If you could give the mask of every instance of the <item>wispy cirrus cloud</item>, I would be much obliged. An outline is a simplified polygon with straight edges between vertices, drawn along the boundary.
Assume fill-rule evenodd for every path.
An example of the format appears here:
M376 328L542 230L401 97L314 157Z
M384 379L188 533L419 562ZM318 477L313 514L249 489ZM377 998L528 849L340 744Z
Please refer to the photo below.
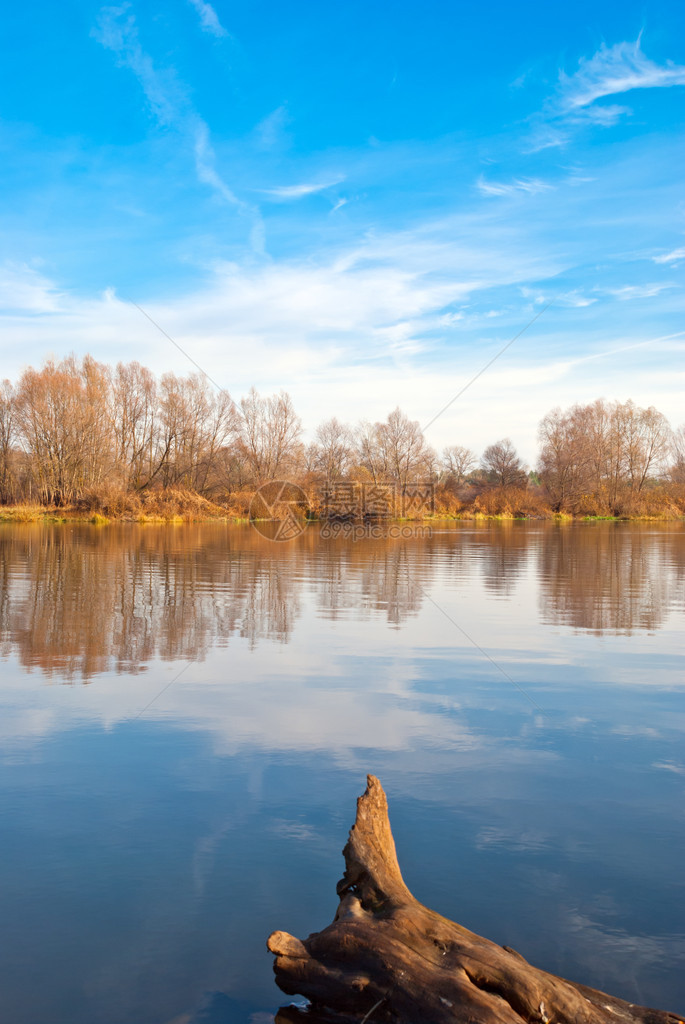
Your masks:
M577 70L570 75L561 69L556 91L533 121L532 152L563 145L569 140L569 134L574 125L588 124L609 127L615 124L624 116L632 113L631 108L621 104L600 102L611 97L620 96L635 90L685 86L685 66L668 61L660 64L646 56L641 47L641 37L633 42L624 41L611 46L602 45L591 57L579 59Z
M188 0L198 13L202 29L218 38L230 35L227 31L221 24L214 8L204 0Z
M654 283L654 284L622 286L618 288L606 289L606 294L610 294L621 301L650 298L654 297L666 290L675 286L669 283Z
M488 181L481 175L476 183L476 187L483 196L514 196L522 193L532 195L552 190L556 187L538 178L521 178L508 182Z
M290 122L291 118L286 105L282 104L260 121L253 132L262 149L282 148L289 143L287 128Z
M649 59L642 51L640 37L634 43L622 42L610 47L604 45L590 58L580 60L578 69L572 76L560 72L558 100L561 110L569 112L587 109L600 99L625 93L637 89L672 87L685 84L685 67L668 62L661 65Z
M270 188L264 188L255 190L263 194L278 200L287 201L297 200L310 195L324 191L340 183L344 180L344 176L341 176L328 181L317 183L304 183L286 186L278 186Z
M558 305L573 308L584 308L593 304L598 301L596 297L589 297L577 289L563 293L556 297L555 301Z
M196 171L200 181L210 187L230 204L243 205L217 171L215 154L211 144L209 128L202 119L197 119L194 128L194 150Z
M128 68L139 81L152 114L161 126L172 128L187 138L194 157L196 174L199 181L213 189L222 199L230 204L247 210L247 204L240 200L221 176L216 166L216 158L211 145L209 126L194 109L185 88L178 78L173 68L158 69L151 57L142 47L134 14L130 12L130 5L126 3L118 7L102 8L92 35L103 47L114 53L120 66Z
M660 264L667 264L676 263L684 259L685 259L685 247L679 248L667 253L662 254L652 257L653 262Z

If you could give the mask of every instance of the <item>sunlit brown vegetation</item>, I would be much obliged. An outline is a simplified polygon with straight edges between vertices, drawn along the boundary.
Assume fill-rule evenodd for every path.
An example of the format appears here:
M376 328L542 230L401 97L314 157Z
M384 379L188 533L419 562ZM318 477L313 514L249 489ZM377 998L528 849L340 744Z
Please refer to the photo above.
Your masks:
M397 407L381 422L348 425L334 417L319 425L309 445L303 439L303 427L287 392L262 397L254 388L237 403L200 373L156 375L136 362L111 367L87 356L79 360L73 355L59 361L49 360L39 369L27 368L16 383L5 380L0 386L0 501L2 518L33 519L50 509L54 515L145 520L246 517L254 491L267 480L286 479L299 483L307 496L310 514L325 512L326 489L345 480L361 484L391 484L399 497L396 512L408 514L401 500L411 487L431 484L436 514L460 516L547 517L554 515L674 518L685 512L685 427L674 430L658 410L605 400L548 413L539 426L540 455L534 472L524 465L509 437L491 443L479 459L471 449L455 442L438 455L428 444L419 425Z

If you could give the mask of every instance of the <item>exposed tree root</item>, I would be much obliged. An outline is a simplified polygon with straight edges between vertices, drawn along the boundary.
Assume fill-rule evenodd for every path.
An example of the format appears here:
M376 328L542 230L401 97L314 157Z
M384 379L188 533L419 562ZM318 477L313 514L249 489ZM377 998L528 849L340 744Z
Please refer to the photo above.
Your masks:
M283 1008L276 1018L277 1024L353 1024L467 1024L685 1024L676 1014L641 1007L535 968L512 948L500 946L429 910L414 898L402 879L388 817L386 796L378 779L368 775L367 790L357 801L357 816L344 851L346 871L337 887L340 903L332 925L302 941L282 931L272 932L266 945L276 956L274 968L278 985L285 993L304 995L310 1002L309 1009Z

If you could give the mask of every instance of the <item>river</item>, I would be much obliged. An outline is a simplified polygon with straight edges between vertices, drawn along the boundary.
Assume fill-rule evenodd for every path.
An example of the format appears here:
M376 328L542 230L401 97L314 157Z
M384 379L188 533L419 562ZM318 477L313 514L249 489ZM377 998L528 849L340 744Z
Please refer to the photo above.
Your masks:
M324 540L314 524L290 542L274 542L246 525L0 525L0 985L3 1019L21 1024L266 1024L281 1003L264 940L277 927L303 937L331 922L342 850L367 771L378 775L387 791L400 862L409 887L421 901L497 942L513 946L536 965L640 1003L685 1013L685 745L685 529L682 524L472 522L430 526L429 536Z

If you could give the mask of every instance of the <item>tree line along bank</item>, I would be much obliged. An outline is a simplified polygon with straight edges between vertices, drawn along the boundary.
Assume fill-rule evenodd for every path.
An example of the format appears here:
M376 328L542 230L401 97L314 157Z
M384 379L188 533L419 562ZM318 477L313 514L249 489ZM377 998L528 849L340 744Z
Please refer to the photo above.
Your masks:
M657 409L599 399L587 405L552 411L539 423L539 458L532 470L525 466L509 438L494 441L480 456L464 445L452 444L438 454L426 441L419 425L397 407L384 421L350 426L334 417L318 425L312 442L304 443L302 423L287 392L263 397L254 388L237 403L200 373L155 375L137 362L106 365L89 356L79 359L73 355L59 361L47 360L40 369L28 367L14 384L6 379L0 386L0 503L6 506L29 504L134 517L148 513L246 515L255 488L271 479L296 481L305 491L312 511L321 509L325 489L333 482L392 483L399 493L417 481L432 483L436 513L485 515L678 516L685 512L685 425L675 429Z

